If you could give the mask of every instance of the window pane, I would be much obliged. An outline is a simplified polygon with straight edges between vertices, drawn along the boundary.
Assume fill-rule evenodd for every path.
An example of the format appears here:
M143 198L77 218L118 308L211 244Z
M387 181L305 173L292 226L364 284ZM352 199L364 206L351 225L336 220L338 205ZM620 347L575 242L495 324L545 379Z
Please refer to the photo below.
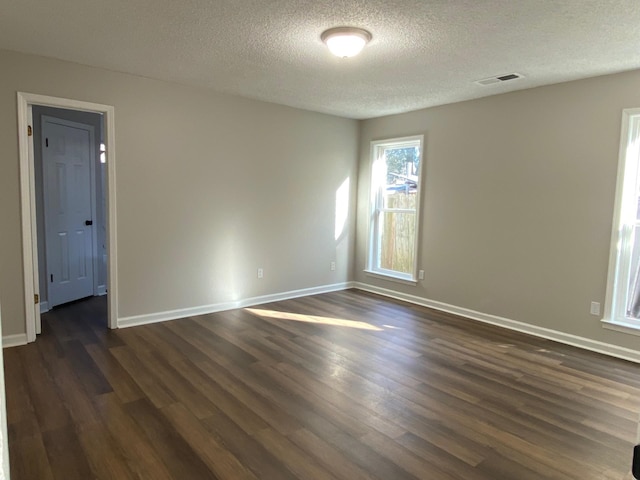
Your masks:
M406 195L417 193L418 181L419 155L419 148L415 146L410 147L396 148L385 148L384 153L386 176L386 180L385 187L383 191L383 208L415 208L415 206L403 206L393 205L389 202L400 201L395 195L399 193Z
M631 241L633 245L630 262L630 269L629 282L627 292L627 301L626 316L637 319L640 319L640 235L640 226L636 225L633 230Z
M398 191L390 192L386 192L384 198L384 209L411 209L415 210L417 206L417 197L415 189L413 192Z
M379 268L410 274L412 274L414 269L414 264L416 217L415 213L400 213L388 212L380 212L379 231Z

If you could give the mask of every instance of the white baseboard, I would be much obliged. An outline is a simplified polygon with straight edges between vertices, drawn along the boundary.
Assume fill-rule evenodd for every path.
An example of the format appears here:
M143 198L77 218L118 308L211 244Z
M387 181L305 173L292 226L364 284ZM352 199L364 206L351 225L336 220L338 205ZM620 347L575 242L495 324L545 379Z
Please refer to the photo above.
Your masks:
M344 282L342 283L334 284L308 288L273 294L255 297L252 297L242 300L236 308L244 308L261 304L285 300L331 292L345 290L354 287L354 282Z
M640 364L640 351L630 349L554 330L453 305L358 282L345 282L248 298L235 301L140 315L118 318L118 328L123 328L166 321L262 304L354 288L422 306L454 314L470 319L570 345ZM4 335L1 342L4 348L28 344L26 334Z
M424 298L358 282L353 282L354 288L442 311L450 313L474 320L498 326L577 347L634 362L640 364L640 351L633 350L550 329L529 324L444 303Z
M343 290L353 287L353 282L344 282L335 284L296 290L285 292L243 299L236 301L187 308L161 312L124 317L118 319L118 328L123 328L166 321L194 316L207 314L239 308L245 308L250 306L296 298L306 296Z
M49 301L42 301L44 302L40 302L40 312L41 314L45 313L49 311L48 302Z
M97 289L97 296L102 296L107 294L107 290L106 285L99 285Z
M27 337L26 333L23 334L6 335L2 337L2 347L5 348L19 346L27 344Z

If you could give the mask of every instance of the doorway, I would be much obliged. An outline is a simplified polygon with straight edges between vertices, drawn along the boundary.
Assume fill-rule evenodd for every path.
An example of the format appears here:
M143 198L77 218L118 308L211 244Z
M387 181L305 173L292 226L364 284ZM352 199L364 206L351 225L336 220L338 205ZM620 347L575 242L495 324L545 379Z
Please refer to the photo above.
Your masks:
M104 232L103 189L100 149L102 142L102 114L37 106L33 106L33 131L37 237L40 305L40 312L43 313L54 307L73 301L106 293L105 283L106 271L102 262L106 256Z
M55 305L87 296L102 295L108 291L107 322L108 328L117 328L116 235L114 110L111 106L18 92L18 115L20 158L21 204L23 243L23 264L26 319L26 342L33 342L40 331L40 314ZM74 212L61 212L61 197L74 198ZM41 159L48 156L51 167L44 168ZM55 212L45 216L45 204ZM38 191L38 182L42 182L42 189Z

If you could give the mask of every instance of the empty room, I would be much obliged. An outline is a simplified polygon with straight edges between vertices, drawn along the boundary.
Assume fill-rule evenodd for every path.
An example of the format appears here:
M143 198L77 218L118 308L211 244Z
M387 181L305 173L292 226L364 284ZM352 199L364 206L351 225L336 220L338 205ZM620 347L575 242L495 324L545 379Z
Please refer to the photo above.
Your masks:
M0 480L242 479L630 480L640 475L640 437L640 240L640 68L640 7L636 1L305 1L193 0L188 2L29 0L2 3L0 14L0 372Z

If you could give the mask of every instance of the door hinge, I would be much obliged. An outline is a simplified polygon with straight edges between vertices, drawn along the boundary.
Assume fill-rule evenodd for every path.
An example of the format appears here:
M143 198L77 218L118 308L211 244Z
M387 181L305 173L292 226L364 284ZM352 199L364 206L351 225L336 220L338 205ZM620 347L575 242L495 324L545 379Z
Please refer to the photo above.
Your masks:
M48 138L44 139L47 141L45 141L47 149L49 147L49 143Z
M39 303L39 294L35 294L34 297L34 303L37 304Z
M51 274L50 276L50 280L53 284L53 274Z
M32 128L32 126L30 125L28 125L27 132L29 137L33 135Z

